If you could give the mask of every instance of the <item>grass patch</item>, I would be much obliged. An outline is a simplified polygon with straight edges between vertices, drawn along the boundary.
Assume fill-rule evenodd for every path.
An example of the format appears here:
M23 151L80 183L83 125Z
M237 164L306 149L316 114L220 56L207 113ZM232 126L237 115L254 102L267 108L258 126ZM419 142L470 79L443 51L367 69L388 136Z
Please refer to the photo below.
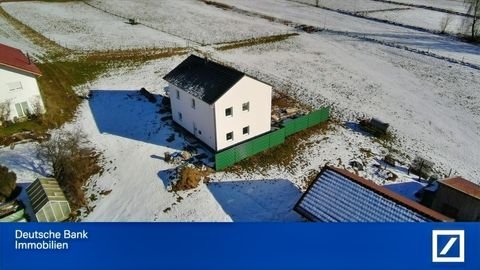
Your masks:
M290 136L286 138L283 144L267 150L249 158L241 161L231 167L224 170L228 172L239 173L242 171L250 171L259 169L266 170L272 166L276 166L280 168L285 168L292 171L297 165L292 161L308 147L308 139L314 135L323 134L329 129L330 121L325 122L304 130Z
M288 34L284 34L269 36L254 38L244 40L225 43L222 43L222 45L218 47L215 48L222 51L225 50L235 49L238 48L252 46L262 44L277 42L285 40L293 36L297 36L299 34L295 33L290 33Z

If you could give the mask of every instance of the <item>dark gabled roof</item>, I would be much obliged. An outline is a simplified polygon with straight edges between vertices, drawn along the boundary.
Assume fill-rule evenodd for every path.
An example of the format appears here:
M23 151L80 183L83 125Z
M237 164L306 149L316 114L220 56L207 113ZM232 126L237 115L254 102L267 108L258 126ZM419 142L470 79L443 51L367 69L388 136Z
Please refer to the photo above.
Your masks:
M320 174L304 194L295 207L295 211L312 221L333 222L412 222L435 221L451 221L451 219L439 213L374 183L347 171L329 166L323 168Z
M41 72L35 64L30 61L28 57L23 54L21 50L2 44L0 44L0 66L4 66L29 73L39 76L41 75Z
M461 177L452 177L454 178L449 178L438 181L441 184L448 186L466 194L475 198L480 199L480 186Z
M220 98L224 94L244 76L244 73L200 57L193 55L191 55L176 67L169 73L163 77L163 79L179 88L204 101L209 104L212 104Z

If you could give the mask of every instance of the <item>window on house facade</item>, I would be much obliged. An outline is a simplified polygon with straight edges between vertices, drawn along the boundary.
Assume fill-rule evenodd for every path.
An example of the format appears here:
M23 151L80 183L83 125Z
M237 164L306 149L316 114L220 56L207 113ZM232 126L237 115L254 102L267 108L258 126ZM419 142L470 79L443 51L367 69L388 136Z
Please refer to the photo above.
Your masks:
M9 89L10 89L10 91L22 90L23 88L21 82L12 82L7 84Z
M20 118L28 116L30 113L29 109L28 104L27 102L22 102L20 103L16 103L15 106L17 113L18 117L20 117Z
M225 116L229 117L233 116L233 107L232 107L225 109Z
M184 120L183 119L183 116L181 112L178 112L178 116L180 121Z
M248 135L249 133L249 126L247 126L243 128L243 133L244 135Z
M180 99L180 94L179 90L176 90L176 98L179 99Z
M242 106L242 111L249 111L249 102L245 102L247 103L243 103Z
M234 136L233 138L233 132L230 132L226 134L226 140L229 141L233 141Z
M195 99L192 98L191 105L191 106L194 110L196 106L195 102Z

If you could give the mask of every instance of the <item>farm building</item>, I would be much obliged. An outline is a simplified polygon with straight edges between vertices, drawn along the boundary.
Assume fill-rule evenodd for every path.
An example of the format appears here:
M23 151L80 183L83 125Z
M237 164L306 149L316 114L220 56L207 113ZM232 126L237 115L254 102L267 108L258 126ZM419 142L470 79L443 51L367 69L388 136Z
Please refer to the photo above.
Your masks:
M422 203L443 214L453 218L458 221L480 221L480 186L473 183L461 177L454 177L441 180L424 189L424 194L422 199Z
M43 101L40 93L36 78L42 74L37 66L32 62L29 57L25 55L18 49L1 44L0 45L0 121L15 121L23 119L33 113L41 113L45 112Z
M170 96L173 120L215 151L219 151L270 131L271 127L271 105L272 87L250 77L239 71L193 55L191 55L163 78L169 83L168 91Z
M32 183L27 189L27 193L31 203L36 219L40 222L58 222L66 220L69 217L71 210L68 202L56 179L52 178L39 178Z
M322 222L421 222L444 221L451 221L451 219L418 203L397 194L368 180L342 169L326 166L322 170L314 181L303 195L295 206L295 211L311 221Z

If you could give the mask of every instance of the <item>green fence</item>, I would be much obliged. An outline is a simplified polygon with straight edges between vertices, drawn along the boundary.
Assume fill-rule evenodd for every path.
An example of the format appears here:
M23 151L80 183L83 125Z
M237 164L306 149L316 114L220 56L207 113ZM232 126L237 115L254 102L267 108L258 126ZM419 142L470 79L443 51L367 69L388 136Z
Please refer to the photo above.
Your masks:
M223 151L219 152L215 154L215 169L218 171L222 170L242 160L268 149L284 143L286 137L326 121L329 117L329 108L323 108L307 115L296 118L283 123L282 128L250 140Z

